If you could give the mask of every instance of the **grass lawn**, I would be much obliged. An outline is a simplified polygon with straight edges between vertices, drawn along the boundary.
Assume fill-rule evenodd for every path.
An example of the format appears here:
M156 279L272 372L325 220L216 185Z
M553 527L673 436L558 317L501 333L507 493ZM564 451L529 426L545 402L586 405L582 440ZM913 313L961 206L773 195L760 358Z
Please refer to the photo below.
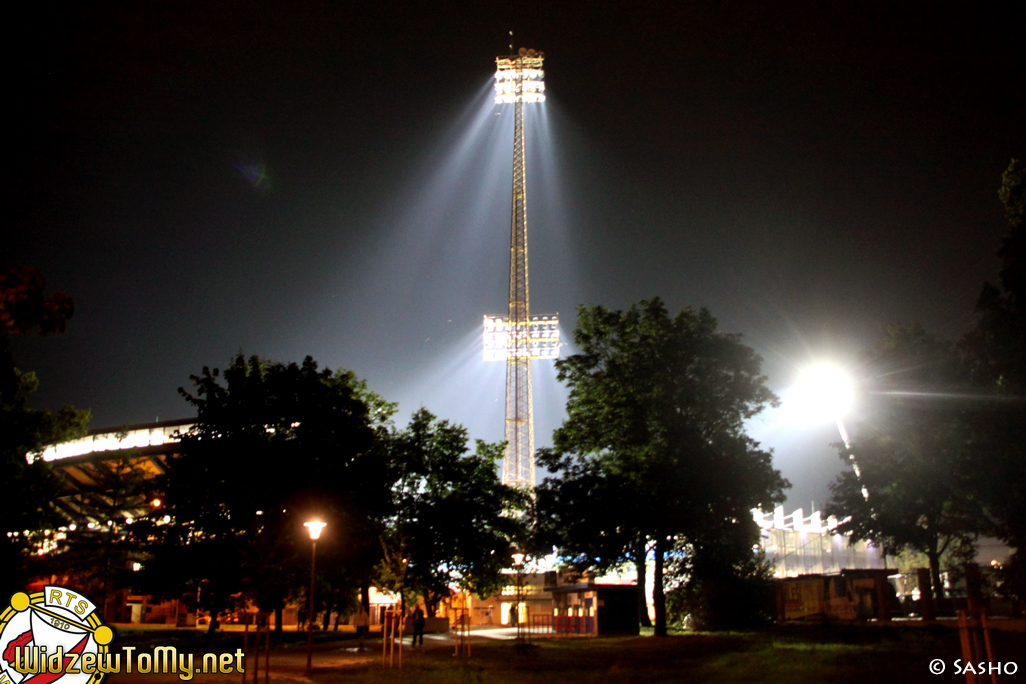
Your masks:
M305 672L305 643L293 643L272 653L271 683L299 682L316 684L389 682L434 683L531 684L706 682L778 682L785 684L919 682L961 682L952 669L961 652L957 629L822 628L780 628L758 633L722 634L681 634L658 640L654 637L555 639L538 640L527 653L518 653L511 642L475 642L470 659L453 657L451 648L437 642L424 650L405 651L403 669L381 669L379 641L369 641L370 650L356 657L347 649L355 644L352 640L320 643L314 655L315 669ZM1000 681L1026 681L1026 634L992 632L996 660L1020 662L1020 672ZM238 674L228 677L196 676L195 683L242 681ZM947 664L944 676L931 675L928 664L938 658ZM110 681L152 681L158 678L114 676ZM229 650L240 644L227 641L214 644L211 650ZM172 674L165 681L178 681Z
M382 670L378 664L349 669L343 676L336 672L314 672L314 682L417 682L423 684L450 682L541 684L604 683L716 682L853 683L965 681L953 673L953 663L962 656L957 631L860 629L810 632L782 629L764 633L742 634L689 634L657 639L651 637L553 640L542 641L526 655L519 655L509 643L474 645L472 657L466 660L454 658L451 651L439 648L405 657L403 670ZM1026 670L1026 645L1026 634L994 634L996 660L1020 660ZM928 664L938 657L946 662L946 674L939 677L930 673ZM1024 671L1008 680L1026 679Z

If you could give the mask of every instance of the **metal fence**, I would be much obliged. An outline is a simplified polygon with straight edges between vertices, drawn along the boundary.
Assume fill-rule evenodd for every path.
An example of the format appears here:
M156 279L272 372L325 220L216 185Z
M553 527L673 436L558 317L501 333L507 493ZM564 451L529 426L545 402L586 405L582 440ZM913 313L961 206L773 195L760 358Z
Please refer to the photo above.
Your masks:
M541 615L532 617L531 625L533 633L541 635L572 636L588 636L595 635L597 626L596 618L592 616L561 616Z

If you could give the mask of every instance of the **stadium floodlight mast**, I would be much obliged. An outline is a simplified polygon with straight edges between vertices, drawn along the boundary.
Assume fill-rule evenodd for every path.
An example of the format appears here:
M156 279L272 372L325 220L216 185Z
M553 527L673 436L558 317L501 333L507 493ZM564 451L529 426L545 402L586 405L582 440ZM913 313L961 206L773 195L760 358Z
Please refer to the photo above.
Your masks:
M535 473L531 362L533 358L556 359L559 348L558 313L531 317L529 305L524 126L524 104L544 102L544 53L524 48L509 55L496 57L495 88L495 104L514 104L514 139L509 298L507 315L485 315L484 320L484 359L489 360L505 360L507 365L505 419L505 436L507 447L502 470L502 482L534 489Z
M862 481L861 472L853 451L843 418L851 408L854 402L854 383L849 374L839 367L828 363L817 363L802 370L793 392L794 407L800 415L814 421L829 419L834 421L845 447L848 451L851 464L857 478ZM868 501L868 489L862 484L863 497Z
M843 417L850 409L853 403L854 385L849 375L839 367L828 363L817 363L801 370L798 380L793 391L793 400L796 411L804 418L816 422L828 419L835 421L845 446L849 446L849 438L843 422Z

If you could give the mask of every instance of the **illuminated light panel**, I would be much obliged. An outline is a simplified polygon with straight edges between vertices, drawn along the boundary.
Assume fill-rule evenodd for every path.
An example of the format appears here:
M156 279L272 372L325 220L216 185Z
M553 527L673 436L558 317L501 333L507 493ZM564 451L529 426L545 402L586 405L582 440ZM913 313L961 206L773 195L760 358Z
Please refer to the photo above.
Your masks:
M558 314L531 315L529 321L529 358L554 360L559 358L560 340ZM496 361L507 360L515 352L510 335L510 327L507 315L485 315L483 329L483 358L487 361Z
M536 103L545 101L544 73L542 66L544 58L539 52L537 56L528 55L496 58L495 89L495 104L503 104L521 102Z

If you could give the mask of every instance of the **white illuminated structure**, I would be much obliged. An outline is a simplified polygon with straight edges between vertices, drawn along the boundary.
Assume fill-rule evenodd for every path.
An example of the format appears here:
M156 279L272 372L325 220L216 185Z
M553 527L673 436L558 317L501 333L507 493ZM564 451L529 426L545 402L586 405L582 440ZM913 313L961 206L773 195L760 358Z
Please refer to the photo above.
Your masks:
M505 437L507 448L502 470L502 481L507 484L533 489L535 482L535 474L531 364L533 358L556 359L559 347L558 320L557 315L530 316L529 306L524 123L524 104L544 102L543 53L523 48L514 54L508 56L496 58L495 87L495 104L514 104L513 179L508 316L484 316L484 359L489 360L505 360L507 369L505 419Z
M887 561L882 549L866 541L853 541L850 535L838 533L837 527L842 522L831 516L824 519L819 511L814 511L807 517L801 507L789 515L785 515L784 506L778 506L769 514L757 509L752 510L754 520L760 528L760 541L755 550L761 549L774 567L774 576L778 578L793 577L810 574L835 574L847 569L882 569L887 567Z
M47 446L39 456L45 461L53 461L98 452L141 448L166 444L179 441L176 433L187 433L193 426L191 422L178 421L162 424L121 431L105 431ZM28 460L34 460L34 455L30 455Z

